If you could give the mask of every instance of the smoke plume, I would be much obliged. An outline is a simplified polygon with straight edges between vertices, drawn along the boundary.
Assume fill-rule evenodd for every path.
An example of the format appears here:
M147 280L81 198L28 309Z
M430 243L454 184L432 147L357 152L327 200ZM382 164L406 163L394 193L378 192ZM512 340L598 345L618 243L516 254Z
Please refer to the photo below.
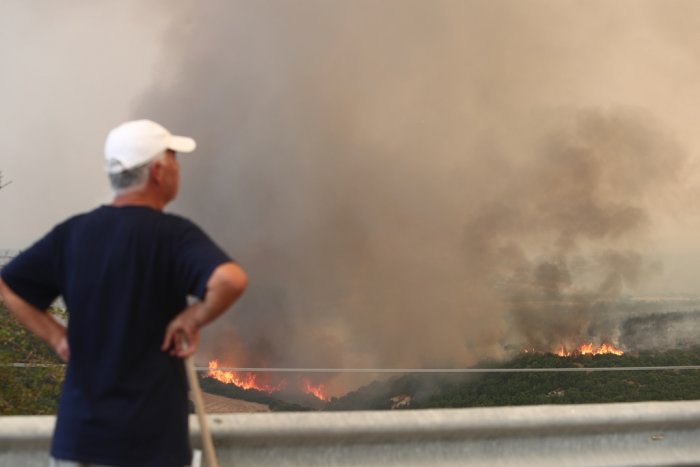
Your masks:
M199 140L197 155L181 158L183 180L178 209L205 227L250 273L250 288L240 305L209 333L205 353L229 365L299 367L425 367L470 365L482 359L503 357L512 349L574 344L579 338L618 339L609 311L623 291L633 290L660 266L647 257L648 233L685 164L684 150L642 101L649 88L619 77L654 65L630 39L658 20L653 2L574 2L357 0L345 2L210 1L182 7L167 36L162 80L144 96L134 115L150 117Z

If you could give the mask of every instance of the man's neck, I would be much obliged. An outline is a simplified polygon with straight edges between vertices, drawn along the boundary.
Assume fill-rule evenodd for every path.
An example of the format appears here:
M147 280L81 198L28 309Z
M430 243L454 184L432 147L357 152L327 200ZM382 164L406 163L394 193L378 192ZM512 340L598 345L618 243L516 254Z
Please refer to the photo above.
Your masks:
M118 207L127 206L146 206L161 211L164 209L166 203L162 199L147 191L139 190L117 194L112 201L112 206Z

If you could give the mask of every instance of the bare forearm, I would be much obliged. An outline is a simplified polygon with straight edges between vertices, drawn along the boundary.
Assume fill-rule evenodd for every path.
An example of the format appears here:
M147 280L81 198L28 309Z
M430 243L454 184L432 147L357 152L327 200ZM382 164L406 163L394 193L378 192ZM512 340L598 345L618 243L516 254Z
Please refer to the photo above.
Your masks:
M241 296L247 285L247 276L238 266L232 263L228 263L219 267L212 276L207 285L207 291L204 300L193 311L193 316L197 324L200 328L214 320L224 312Z
M66 328L55 320L52 316L28 303L16 294L0 279L0 292L9 310L27 329L49 345L57 352L62 359L67 360L68 356L66 337Z

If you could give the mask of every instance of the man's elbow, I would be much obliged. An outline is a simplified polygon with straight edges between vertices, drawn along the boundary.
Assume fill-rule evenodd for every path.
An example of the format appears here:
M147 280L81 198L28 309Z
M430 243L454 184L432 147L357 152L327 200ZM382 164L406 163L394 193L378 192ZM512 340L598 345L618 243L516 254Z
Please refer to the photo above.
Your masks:
M232 264L229 273L229 285L236 293L239 296L244 292L247 287L248 283L248 275L242 268L235 264Z
M214 272L212 279L212 286L224 291L235 300L245 291L248 283L248 277L245 271L239 266L232 262L231 262L220 265Z

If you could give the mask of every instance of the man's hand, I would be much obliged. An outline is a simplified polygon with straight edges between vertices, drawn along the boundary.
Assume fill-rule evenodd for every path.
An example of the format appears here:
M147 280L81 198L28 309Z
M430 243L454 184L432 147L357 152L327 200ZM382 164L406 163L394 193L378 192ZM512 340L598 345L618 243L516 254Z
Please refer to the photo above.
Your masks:
M214 320L238 299L247 286L247 275L238 265L232 262L227 262L217 267L212 274L208 281L204 300L188 307L174 318L167 327L164 340L162 346L162 350L168 352L172 355L184 358L194 354L199 340L199 329L206 324ZM185 346L183 339L188 342Z
M56 342L51 344L54 351L59 357L63 361L67 363L70 357L70 352L66 334L65 335L65 331Z
M195 353L199 340L199 327L195 316L202 303L198 302L185 309L172 320L167 327L161 349L169 353L170 355L185 358Z

